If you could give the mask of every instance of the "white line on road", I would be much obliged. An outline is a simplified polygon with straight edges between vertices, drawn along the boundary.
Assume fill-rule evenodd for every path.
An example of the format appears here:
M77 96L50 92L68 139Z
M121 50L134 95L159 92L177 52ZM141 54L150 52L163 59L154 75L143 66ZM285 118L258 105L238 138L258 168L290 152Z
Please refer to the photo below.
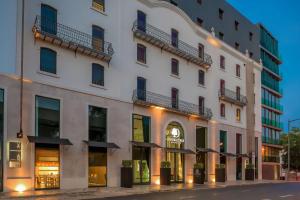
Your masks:
M289 194L285 195L280 196L280 198L284 198L293 197L295 195Z

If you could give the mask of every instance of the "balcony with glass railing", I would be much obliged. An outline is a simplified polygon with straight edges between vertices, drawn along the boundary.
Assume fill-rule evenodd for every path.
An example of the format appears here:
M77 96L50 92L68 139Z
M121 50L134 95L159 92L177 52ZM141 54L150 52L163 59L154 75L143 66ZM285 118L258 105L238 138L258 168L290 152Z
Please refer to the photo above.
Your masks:
M263 163L264 162L270 162L279 163L280 161L280 157L278 156L262 156Z
M246 96L241 95L234 91L229 90L230 89L225 89L220 89L219 92L219 99L239 106L246 106L248 101L247 100Z
M177 113L189 116L196 116L203 119L208 120L210 120L212 116L212 112L210 108L203 107L198 105L180 100L175 100L170 97L155 93L147 91L141 90L134 90L133 93L133 97L132 97L134 104L140 105L143 106L155 107L162 110L166 109L168 111Z
M34 34L35 39L37 39L45 41L64 48L72 50L76 53L80 53L98 59L108 62L110 61L114 52L113 48L111 43L105 41L99 38L94 37L91 35L80 31L65 25L51 21L44 17L37 16L32 30Z
M280 122L273 120L263 117L262 118L262 124L276 128L282 130L283 128L283 124L284 123Z
M280 145L280 140L279 139L269 138L271 137L266 137L262 136L262 143L266 144L279 145Z
M277 93L277 95L281 96L283 95L283 91L281 87L280 89L280 85L278 81L271 79L267 77L264 77L262 74L262 78L261 81L262 85L272 90L276 93Z
M262 104L272 108L280 112L281 114L283 111L283 107L282 105L278 103L272 102L271 101L264 98L262 98Z
M180 40L178 40L174 43L170 34L167 33L149 24L141 25L139 25L137 21L135 21L132 29L134 36L151 44L160 48L161 49L180 57L188 61L205 68L209 68L212 64L212 60L211 56L204 52L198 52L200 51L196 48Z

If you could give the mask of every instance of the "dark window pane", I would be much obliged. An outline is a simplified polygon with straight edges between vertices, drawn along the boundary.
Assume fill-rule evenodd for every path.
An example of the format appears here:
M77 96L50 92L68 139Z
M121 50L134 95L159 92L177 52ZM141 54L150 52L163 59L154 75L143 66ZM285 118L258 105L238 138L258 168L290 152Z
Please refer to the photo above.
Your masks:
M46 137L55 138L60 136L60 132L59 134L60 128L60 101L56 99L48 98L46 97L36 96L36 135L42 137Z
M104 47L104 29L100 27L93 25L92 28L92 37L93 37L92 41L92 45L94 49L101 51L103 51Z
M220 56L220 67L221 69L225 69L225 57L224 56Z
M200 114L204 114L204 97L201 97L200 95L199 100L199 112Z
M225 108L225 104L222 103L220 106L220 113L221 117L225 117L225 111L226 113Z
M239 77L240 77L240 65L236 65L236 76Z
M174 88L172 88L172 93L171 91L172 95L172 108L178 108L178 99L179 101L178 96L178 89Z
M220 152L224 152L223 153L227 151L227 135L226 131L220 131Z
M198 44L198 54L199 58L202 58L203 60L204 56L204 45L202 44Z
M43 4L41 6L41 27L42 31L44 31L51 34L56 35L57 33L57 10L47 5Z
M89 140L92 141L102 142L106 142L106 115L107 111L105 108L101 108L93 106L89 106Z
M50 49L46 48L41 48L40 51L40 70L46 72L56 74L57 72L56 63L57 65L57 53L54 51Z
M141 31L146 32L146 15L145 13L141 11L137 11L137 28Z
M178 77L179 73L179 65L178 60L174 59L172 59L172 65L171 63L172 67L171 65L172 69L170 70L172 70L172 74L177 75Z
M105 0L93 0L92 5L92 7L96 9L97 10L104 12L105 12Z
M198 83L201 85L205 85L205 72L203 70L199 70L198 73Z
M137 45L137 60L140 62L145 64L146 62L146 47L144 45L138 44Z
M142 77L138 77L137 80L137 96L139 100L141 100L145 101L146 99L146 79L145 79Z
M134 114L133 117L133 139L134 141L143 142L150 142L150 117L138 115Z
M101 85L99 86L104 86L104 67L98 64L93 63L92 66L92 84Z
M172 42L171 40L172 46L177 47L178 47L178 31L174 29L171 29L171 38Z

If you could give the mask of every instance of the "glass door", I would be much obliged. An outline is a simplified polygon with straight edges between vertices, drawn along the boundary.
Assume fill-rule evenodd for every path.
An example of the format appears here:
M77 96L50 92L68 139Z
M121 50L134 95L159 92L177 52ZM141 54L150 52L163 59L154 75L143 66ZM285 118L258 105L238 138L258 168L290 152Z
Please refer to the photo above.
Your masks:
M58 189L60 186L60 168L59 145L46 145L36 144L35 151L35 189Z
M89 167L88 171L89 175L88 182L89 187L95 187L106 186L107 184L107 149L105 148L103 148L89 147Z
M167 156L167 161L169 161L171 165L171 182L179 183L184 181L184 154L181 153L167 152L166 158Z
M149 184L150 182L150 166L151 168L150 161L150 148L137 147L133 147L133 180L134 184Z
M204 127L197 127L196 130L196 146L197 148L201 148L203 149L207 148L206 135L206 128ZM207 173L208 173L206 169L207 169L207 157L208 157L207 153L203 152L198 152L196 155L196 161L197 163L201 163L203 164L206 176L205 179L207 182Z

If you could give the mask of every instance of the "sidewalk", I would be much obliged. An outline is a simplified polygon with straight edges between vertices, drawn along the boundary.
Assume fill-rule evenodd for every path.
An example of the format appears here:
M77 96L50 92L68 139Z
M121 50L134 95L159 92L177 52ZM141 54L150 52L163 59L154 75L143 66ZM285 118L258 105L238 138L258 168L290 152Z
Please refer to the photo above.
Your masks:
M284 181L273 181L261 180L259 181L229 181L225 183L207 183L203 185L185 184L172 184L171 186L149 185L139 186L135 186L129 189L116 187L110 188L94 188L71 190L57 190L35 191L28 191L21 193L15 192L11 192L0 194L0 200L8 199L31 200L72 200L89 199L100 198L121 196L125 196L137 194L143 194L155 192L159 192L176 191L186 189L204 190L205 189L222 188L232 186L252 185L256 184L279 183L284 183Z

